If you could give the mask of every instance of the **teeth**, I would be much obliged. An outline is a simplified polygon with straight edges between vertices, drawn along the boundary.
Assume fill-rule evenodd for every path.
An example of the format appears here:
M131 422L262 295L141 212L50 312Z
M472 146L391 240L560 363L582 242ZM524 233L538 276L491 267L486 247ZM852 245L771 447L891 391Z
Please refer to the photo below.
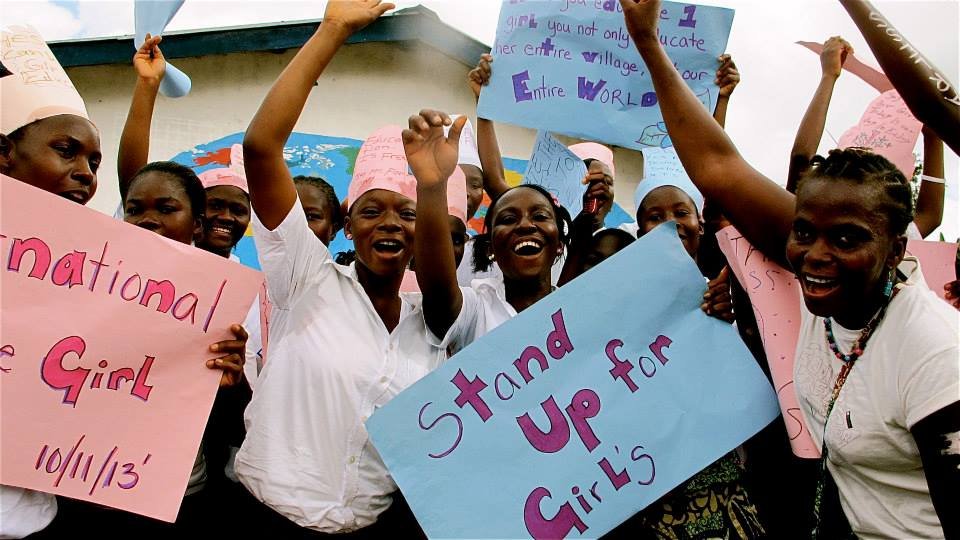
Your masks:
M537 249L541 248L540 244L533 241L524 241L517 244L514 248L514 252L519 252L523 248L527 247L531 247Z
M829 284L833 282L833 280L831 279L824 279L816 278L809 276L807 276L807 280L812 283L817 284Z

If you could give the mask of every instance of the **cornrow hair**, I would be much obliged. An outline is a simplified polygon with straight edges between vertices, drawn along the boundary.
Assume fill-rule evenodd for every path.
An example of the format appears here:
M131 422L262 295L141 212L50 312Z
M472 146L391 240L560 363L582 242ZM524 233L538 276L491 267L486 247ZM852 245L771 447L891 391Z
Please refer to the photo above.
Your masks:
M155 161L147 164L138 171L129 182L121 185L122 191L121 196L124 204L130 188L144 175L151 172L163 173L177 180L186 192L191 204L191 211L194 218L203 219L206 206L206 191L196 173L190 168L172 161Z
M496 206L506 193L516 189L525 188L535 190L549 201L554 212L561 243L565 246L569 244L572 222L569 212L557 202L552 194L544 188L535 184L521 184L505 191L490 203L484 218L484 232L473 237L473 256L472 265L475 272L486 272L491 267L492 263L488 256L491 243L491 234Z
M331 212L331 221L334 227L334 234L343 228L344 217L341 203L337 197L334 189L325 179L316 176L298 175L293 178L294 184L302 184L314 186L319 190L327 201Z
M881 201L881 207L887 215L890 235L898 236L904 234L908 226L914 219L912 192L907 179L897 167L884 157L866 148L852 147L851 148L830 150L826 158L818 155L811 160L811 167L802 177L801 182L813 178L838 181L847 181L862 185L875 185L886 195L886 201Z

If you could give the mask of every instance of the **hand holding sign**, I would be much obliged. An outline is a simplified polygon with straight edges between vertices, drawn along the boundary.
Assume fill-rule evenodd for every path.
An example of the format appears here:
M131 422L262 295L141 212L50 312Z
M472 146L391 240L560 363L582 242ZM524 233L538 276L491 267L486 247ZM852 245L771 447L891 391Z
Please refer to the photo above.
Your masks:
M159 83L163 80L166 70L166 61L159 47L162 37L160 36L152 36L147 32L145 40L135 54L133 61L134 67L139 78Z
M148 37L161 35L170 21L183 4L184 0L136 0L134 4L135 34L134 46L139 50L137 55L139 58L141 48L148 44ZM190 91L192 84L188 76L171 64L164 63L165 68L160 87L160 92L166 96L175 98L184 96ZM140 66L138 65L138 73L140 73ZM154 46L159 42L159 38Z
M836 78L840 76L841 72L848 57L853 55L853 47L845 40L838 36L830 37L824 44L820 56L821 65L823 74Z

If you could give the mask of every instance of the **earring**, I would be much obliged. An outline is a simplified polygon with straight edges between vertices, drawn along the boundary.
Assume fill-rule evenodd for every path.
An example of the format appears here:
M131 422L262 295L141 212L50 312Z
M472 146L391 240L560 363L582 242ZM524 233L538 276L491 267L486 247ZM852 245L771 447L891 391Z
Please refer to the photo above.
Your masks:
M488 261L493 262L495 261L495 255L492 253L490 253L487 258L488 258Z
M891 269L888 274L888 278L885 286L884 293L885 298L889 299L892 295L894 283L894 271Z
M352 234L348 233L345 233L345 237L347 240L351 240L353 239Z

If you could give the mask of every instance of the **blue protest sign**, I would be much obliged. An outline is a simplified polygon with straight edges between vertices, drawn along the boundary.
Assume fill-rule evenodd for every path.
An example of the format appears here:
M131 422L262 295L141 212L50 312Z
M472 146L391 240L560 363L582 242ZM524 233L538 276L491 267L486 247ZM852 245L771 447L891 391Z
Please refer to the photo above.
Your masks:
M134 7L135 35L134 47L139 48L145 40L147 32L154 36L161 35L170 21L183 4L185 0L135 0ZM166 65L166 71L160 86L160 92L165 96L175 98L184 96L191 90L192 82L188 76L168 61Z
M538 134L522 182L540 185L552 193L569 212L574 217L578 215L582 208L582 198L586 187L581 183L587 172L587 167L582 160L548 132L540 130Z
M442 538L527 538L598 537L680 484L755 433L778 415L776 397L765 376L730 325L708 317L698 309L706 283L680 242L674 225L667 223L478 340L376 412L365 427L428 537Z
M482 90L477 116L635 149L670 146L650 77L626 29L619 0L503 0L493 51L495 60L490 84ZM734 13L731 9L670 2L664 2L659 23L659 39L681 75L709 110L715 106L719 89L714 83L719 56L725 51Z

